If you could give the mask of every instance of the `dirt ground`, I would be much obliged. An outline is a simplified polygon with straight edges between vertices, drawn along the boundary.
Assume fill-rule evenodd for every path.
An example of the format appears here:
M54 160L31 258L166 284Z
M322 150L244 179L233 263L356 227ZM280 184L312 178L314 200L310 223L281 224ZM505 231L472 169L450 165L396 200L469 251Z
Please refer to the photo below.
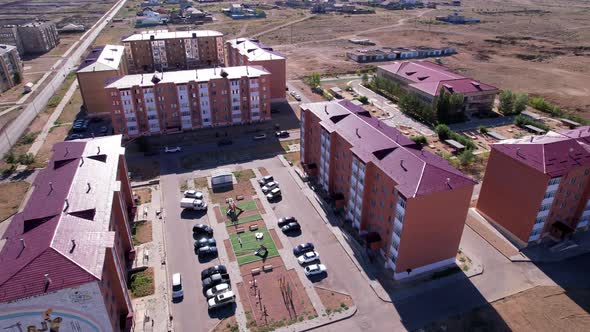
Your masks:
M353 299L349 295L324 288L323 287L315 286L314 288L326 310L327 313L338 312L346 310L354 304Z
M134 197L140 198L139 199L139 204L137 205L145 204L151 202L152 195L151 194L151 189L149 188L141 188L143 189L138 189L133 191Z
M158 177L160 173L160 165L158 160L149 160L127 159L128 169L131 174L130 178L135 181L145 181L153 179Z
M230 316L220 321L212 331L213 332L239 332L239 327L237 322L235 316Z
M0 183L0 222L2 222L13 214L17 212L20 205L24 197L30 186L29 182L21 181L13 182Z
M528 290L494 302L489 306L477 309L462 315L429 325L424 330L428 332L433 331L472 331L476 330L497 331L537 331L541 332L558 331L586 331L590 323L590 290L584 289L570 289L566 290L555 286L538 286Z
M590 67L590 32L587 19L590 2L579 0L552 1L548 0L529 1L525 0L473 0L465 3L460 8L439 6L436 10L389 11L379 10L373 15L320 15L265 34L260 37L261 41L288 55L288 75L290 79L299 78L315 71L328 75L336 73L354 72L360 68L379 65L383 63L358 64L344 57L345 52L360 49L389 47L450 46L458 49L459 55L442 58L444 64L461 73L498 87L542 96L566 109L576 111L590 119L590 91L588 87ZM460 10L462 15L482 19L482 24L466 25L455 25L442 23L434 20L435 16L451 15L452 10ZM355 45L348 42L349 38L368 38L377 44L373 47Z
M132 238L135 245L146 243L152 241L152 222L148 220L140 221L134 223L137 225L134 225Z

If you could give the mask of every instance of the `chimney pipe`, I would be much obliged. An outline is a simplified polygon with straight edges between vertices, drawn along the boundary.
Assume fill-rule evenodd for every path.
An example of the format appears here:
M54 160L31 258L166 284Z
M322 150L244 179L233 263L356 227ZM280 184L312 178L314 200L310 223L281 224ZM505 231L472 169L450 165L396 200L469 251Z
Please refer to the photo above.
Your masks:
M446 183L448 187L452 189L452 187L450 183L450 178L446 178Z
M44 286L45 290L43 291L47 291L51 283L51 279L49 278L49 274L44 274L44 280L45 288Z
M22 245L23 250L25 247L26 249L26 244L24 238L21 238L20 241Z
M100 153L100 146L98 146L97 149L97 155L101 154Z
M329 115L327 108L327 105L325 105L324 108L325 113L328 115Z
M356 133L357 137L361 138L360 134L359 133L359 128L356 128Z
M88 188L86 193L89 193L91 190L91 186L90 182L87 182L87 186Z
M53 186L52 182L49 182L50 192L50 194L53 190Z
M69 201L66 197L65 201L65 205L63 211L64 212L66 212L69 207Z
M74 253L73 252L76 247L76 243L74 239L72 239L71 242L72 246L70 250L70 253Z
M400 162L400 167L405 171L407 171L406 167L404 165L404 159L401 159Z
M65 155L63 156L67 156L69 154L69 150L67 146L66 145L65 151Z

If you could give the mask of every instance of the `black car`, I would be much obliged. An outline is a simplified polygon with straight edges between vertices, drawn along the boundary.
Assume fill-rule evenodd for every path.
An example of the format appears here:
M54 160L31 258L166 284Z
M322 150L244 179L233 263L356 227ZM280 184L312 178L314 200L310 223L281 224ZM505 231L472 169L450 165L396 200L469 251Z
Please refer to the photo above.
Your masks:
M202 224L197 224L193 226L193 233L198 234L204 234L210 237L214 236L213 235L213 229L210 227L206 225Z
M276 133L276 137L283 138L289 137L290 135L291 134L287 131L283 130L284 131L277 131Z
M201 247L196 250L197 255L201 257L201 256L216 255L217 253L217 247L215 246L205 246Z
M291 222L284 226L280 229L285 233L293 231L296 231L301 229L300 224L296 222Z
M108 127L104 126L102 126L101 128L100 126L99 133L102 134L107 134L108 132Z
M279 219L278 220L278 227L282 227L292 222L297 222L296 218L291 216L292 217L283 217Z
M208 289L218 284L223 283L230 283L229 276L227 273L216 273L218 274L214 274L209 277L202 280L202 285L203 289Z
M311 243L303 243L293 248L293 253L295 256L299 256L305 253L306 252L314 250L314 245Z
M224 146L233 144L233 141L230 139L220 139L222 140L218 141L218 145L220 146Z
M214 266L213 266L203 270L201 273L201 280L203 280L214 274L218 273L222 274L226 274L227 273L227 269L225 265L216 265Z
M84 137L83 135L79 134L72 134L68 136L66 140L71 140L80 139Z
M194 242L194 246L195 250L199 249L199 248L207 246L212 247L216 246L216 241L214 238L210 238L204 237Z

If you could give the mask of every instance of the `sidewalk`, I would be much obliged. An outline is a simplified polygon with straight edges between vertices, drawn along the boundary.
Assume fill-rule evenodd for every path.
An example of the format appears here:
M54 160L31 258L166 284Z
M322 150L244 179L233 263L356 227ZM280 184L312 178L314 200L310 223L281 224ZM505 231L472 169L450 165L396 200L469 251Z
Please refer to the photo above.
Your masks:
M161 209L161 193L157 186L151 187L152 199L150 203L144 204L137 207L137 212L138 220L144 219L152 221L152 241L136 246L136 260L133 267L149 267L153 268L154 274L154 283L155 293L149 296L133 299L132 304L135 312L134 317L134 331L139 332L144 331L148 332L171 331L170 316L170 307L169 309L170 298L167 267L165 263L166 255L165 250L164 219L160 219L155 213ZM147 208L147 217L142 215Z

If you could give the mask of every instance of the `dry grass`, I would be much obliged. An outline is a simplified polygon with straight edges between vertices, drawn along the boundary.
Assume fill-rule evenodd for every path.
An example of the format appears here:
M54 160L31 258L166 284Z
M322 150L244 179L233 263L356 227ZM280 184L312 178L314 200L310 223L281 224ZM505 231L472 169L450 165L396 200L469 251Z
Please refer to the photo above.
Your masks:
M326 309L326 313L329 315L331 313L339 313L351 307L354 303L351 296L331 290L319 287L314 287L316 292L320 298L322 303Z
M17 212L19 207L23 200L30 186L28 182L23 181L14 182L0 183L0 222L5 220L12 215Z
M137 221L137 222L133 223L132 230L132 239L135 246L145 243L152 242L152 222L147 220Z
M197 189L203 188L207 188L208 186L208 182L207 177L200 177L194 179L194 184L195 188L199 188Z
M134 198L139 199L139 201L138 205L149 203L151 202L152 197L150 188L141 188L143 189L134 190Z

